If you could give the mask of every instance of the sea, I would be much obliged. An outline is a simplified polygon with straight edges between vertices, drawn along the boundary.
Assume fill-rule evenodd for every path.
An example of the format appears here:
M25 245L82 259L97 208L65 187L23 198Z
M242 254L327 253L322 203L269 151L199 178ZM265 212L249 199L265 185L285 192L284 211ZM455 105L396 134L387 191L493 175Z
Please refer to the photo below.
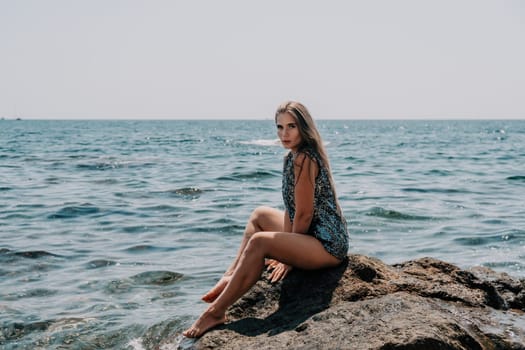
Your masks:
M0 349L190 349L192 342L180 335L207 306L199 298L216 283L235 255L251 210L262 205L283 208L281 193L282 164L286 151L278 142L273 120L136 121L108 120L0 120ZM482 266L525 279L525 120L318 120L317 125L326 145L340 202L348 222L351 253L370 255L391 264L431 256L466 268Z

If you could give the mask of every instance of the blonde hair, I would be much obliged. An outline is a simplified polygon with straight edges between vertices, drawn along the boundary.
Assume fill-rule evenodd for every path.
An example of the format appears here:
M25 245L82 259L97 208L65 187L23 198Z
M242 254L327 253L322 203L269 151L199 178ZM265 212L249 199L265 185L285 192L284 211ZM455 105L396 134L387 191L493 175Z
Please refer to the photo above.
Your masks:
M327 153L323 144L321 136L311 115L305 106L299 102L293 101L287 101L279 105L275 114L275 122L280 114L287 113L294 118L298 126L299 132L301 136L301 144L298 148L299 153L302 149L311 148L319 157L322 164L319 164L327 169L329 182L336 201L338 212L342 214L337 197L333 178Z

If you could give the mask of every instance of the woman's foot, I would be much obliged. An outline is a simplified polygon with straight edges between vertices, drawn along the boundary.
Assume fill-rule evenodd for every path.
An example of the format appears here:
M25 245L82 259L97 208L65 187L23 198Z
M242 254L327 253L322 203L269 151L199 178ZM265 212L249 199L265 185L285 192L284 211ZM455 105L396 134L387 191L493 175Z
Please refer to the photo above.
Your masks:
M229 282L231 278L231 276L226 276L226 275L221 278L213 288L201 298L204 301L208 303L212 303L222 292L225 289Z
M217 311L211 307L207 310L206 310L192 326L182 333L185 336L189 338L197 338L201 336L206 332L217 325L222 324L226 322L226 317L224 313L217 313Z

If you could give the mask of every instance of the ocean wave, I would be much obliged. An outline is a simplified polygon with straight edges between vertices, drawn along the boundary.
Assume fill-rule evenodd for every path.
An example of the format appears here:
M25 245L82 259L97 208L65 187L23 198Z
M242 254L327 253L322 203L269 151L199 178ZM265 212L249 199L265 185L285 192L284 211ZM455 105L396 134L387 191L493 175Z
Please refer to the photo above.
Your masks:
M146 192L144 191L127 191L125 192L115 192L113 196L123 198L140 199L144 199L151 198L153 193Z
M238 143L248 145L265 146L281 146L281 143L279 139L257 139L259 140L241 141Z
M353 156L347 156L342 159L349 161L352 161L356 163L363 163L367 162L363 159L358 158Z
M26 251L16 252L12 254L14 255L31 259L37 259L45 257L62 257L59 255L55 254L42 250L39 250L35 251Z
M38 321L30 322L7 322L2 325L0 336L0 342L3 339L15 341L24 349L41 349L43 345L50 348L55 348L53 342L63 342L63 346L58 345L58 348L70 348L70 345L75 344L83 349L87 343L86 330L82 329L89 323L96 321L94 318L61 318L63 319ZM45 333L40 339L33 341L34 336L38 337L41 333ZM77 343L76 339L83 334L83 340ZM18 349L18 347L8 347L5 349ZM95 343L92 348L96 348Z
M76 165L77 170L97 171L101 171L119 169L124 168L129 169L138 168L143 169L141 168L156 166L158 163L151 161L137 161L133 160L129 161L123 160L110 160L106 161L99 161L91 163L81 163Z
M145 244L140 244L138 245L134 245L125 249L126 252L131 253L146 253L159 252L161 251L166 252L178 250L182 248L181 246L173 247L157 246Z
M52 176L50 177L48 177L43 181L47 184L53 185L54 184L60 184L62 182L60 178Z
M55 213L48 216L48 219L69 219L76 218L82 216L90 215L95 214L100 212L100 208L89 203L85 203L77 206L67 206L62 208Z
M96 269L111 266L117 265L117 262L112 260L102 259L95 259L97 260L92 260L87 263L86 266L89 269Z
M38 203L34 203L32 204L18 204L17 203L16 208L31 209L42 208L47 207L43 204Z
M408 214L402 213L398 211L385 209L380 207L374 207L367 211L365 215L370 216L380 217L389 219L402 220L423 220L421 221L430 220L436 220L435 217L415 215Z
M515 270L525 270L525 265L523 261L513 260L509 260L507 261L489 262L485 262L484 261L483 266L495 269L499 269L503 268L507 269L511 268Z
M164 143L160 143L165 145L173 143L188 144L188 143L191 144L200 143L204 142L204 139L198 138L179 138L181 139L169 140Z
M76 168L80 170L87 170L94 171L92 170L100 171L112 169L115 169L122 166L115 162L96 162L98 163L86 164L78 164L77 163Z
M147 192L143 191L123 192L116 192L113 194L117 197L139 199L143 199L159 197L172 197L186 199L195 199L200 197L207 190L203 190L197 187L183 187L185 188L180 188L161 191L155 191ZM148 208L153 208L150 210L155 210L155 206L150 207L145 207L141 209L148 210ZM160 209L171 209L167 207L165 208L158 208Z
M0 340L19 340L25 336L29 335L36 332L42 332L47 330L52 321L37 321L35 322L24 323L20 322L13 322L2 324Z
M437 169L433 169L425 173L425 175L429 175L434 176L434 175L441 176L449 176L453 173L452 172L448 170Z
M134 225L132 226L126 226L121 228L121 232L122 231L126 233L130 233L133 234L147 232L149 228L145 225Z
M258 171L244 172L246 173L240 172L234 172L228 175L224 175L217 178L217 180L226 181L241 181L251 179L257 180L258 179L264 179L274 177L280 177L281 173L277 171L257 170Z
M454 242L466 246L481 246L514 241L518 241L517 244L522 244L525 237L525 231L517 229L512 229L504 231L491 234L480 234L476 236L468 236L458 237L454 239Z
M472 192L462 189L462 190L450 188L402 188L402 191L407 192L428 193L443 193L447 194L462 193L470 193Z
M158 212L162 211L171 212L178 212L182 209L180 207L176 207L171 205L167 205L163 204L165 205L158 205L143 207L138 208L138 210L143 211L151 211Z
M164 194L172 196L194 199L200 197L200 195L204 193L204 190L201 189L196 187L183 187L185 188L181 188L159 192L155 192L155 194Z
M98 179L91 181L91 182L95 184L108 185L113 185L118 183L119 181L116 179L110 178L106 178L104 179Z
M127 345L134 350L141 350L153 348L166 350L170 349L185 350L194 349L195 341L192 339L182 336L180 329L189 324L190 319L182 318L180 319L169 319L150 326L140 337L132 339Z
M21 219L25 220L33 218L32 217L32 216L20 213L10 213L6 215L1 217L0 218L4 220L8 220Z
M106 283L102 290L109 294L124 294L129 293L140 286L147 286L152 285L161 286L170 285L181 279L184 275L180 273L169 271L145 271L131 276L128 278L124 278L112 280ZM97 287L98 281L94 285L92 281L89 287Z
M459 237L454 239L453 241L458 244L465 246L482 246L492 241L488 238L484 237L479 236L481 237Z
M172 284L181 279L184 275L180 273L169 271L146 271L130 277L131 280L137 284L144 285L167 285Z
M520 181L525 182L525 175L518 175L514 176L510 176L506 178L507 180L516 181Z
M34 288L36 289L23 290L23 291L7 294L3 294L5 295L0 294L0 296L3 300L7 300L14 301L27 298L32 298L47 297L55 295L59 292L58 290L43 288Z
M0 251L0 256L13 256L30 259L36 259L50 257L62 257L62 256L42 250L26 251L15 251L5 248L1 248Z

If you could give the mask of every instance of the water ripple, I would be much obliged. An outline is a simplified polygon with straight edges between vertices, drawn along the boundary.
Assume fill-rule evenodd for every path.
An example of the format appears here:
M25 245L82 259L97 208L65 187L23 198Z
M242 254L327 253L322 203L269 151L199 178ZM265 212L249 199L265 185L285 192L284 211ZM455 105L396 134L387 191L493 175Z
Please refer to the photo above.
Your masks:
M365 215L397 220L436 220L436 217L415 215L407 214L393 210L390 210L379 207L373 207L365 213Z
M428 193L442 193L446 194L463 193L470 193L472 192L463 189L463 190L448 188L402 188L403 191L407 192Z
M525 176L521 175L517 175L515 176L510 176L506 178L507 180L516 181L520 181L525 182Z
M181 246L173 247L164 247L156 246L145 244L139 244L141 245L136 245L129 247L125 249L126 252L135 254L137 253L141 253L148 254L154 252L168 252L178 250L183 248L185 248Z
M228 181L238 181L253 180L269 178L276 177L280 177L280 173L275 171L257 170L258 171L246 172L234 172L228 175L218 177L217 180Z
M77 206L67 206L62 208L55 213L48 216L48 219L69 219L76 218L82 216L94 214L100 212L100 208L89 203L85 203Z
M29 259L37 259L49 257L62 257L59 255L42 250L28 251L13 251L9 249L5 248L0 248L0 257L17 257Z
M60 292L58 290L54 290L43 288L36 288L10 294L2 295L0 294L3 300L7 300L14 301L27 298L37 298L48 297L56 294Z
M175 272L167 271L146 271L133 276L131 278L136 284L151 285L169 285L174 283L183 277L183 274Z
M102 259L95 259L97 260L92 260L87 263L86 266L89 269L96 269L111 266L113 266L117 264L117 262L112 260Z

